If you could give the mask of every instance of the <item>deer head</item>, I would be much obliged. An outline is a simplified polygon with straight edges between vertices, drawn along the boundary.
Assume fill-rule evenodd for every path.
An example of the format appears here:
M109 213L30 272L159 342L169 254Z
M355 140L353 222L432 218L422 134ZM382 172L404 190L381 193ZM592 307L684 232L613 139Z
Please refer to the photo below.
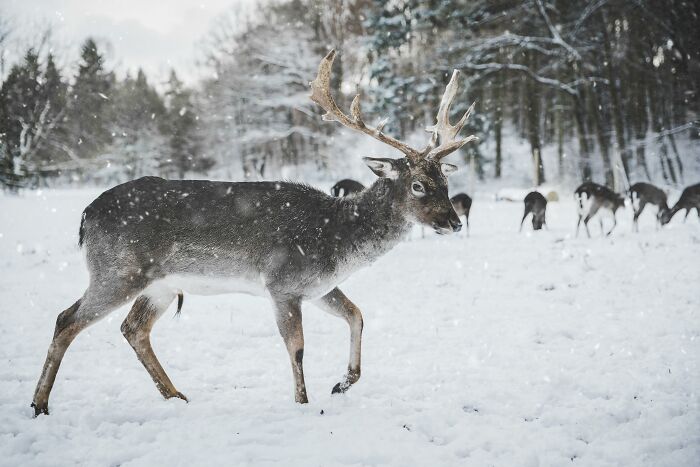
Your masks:
M331 71L336 52L332 50L321 61L316 78L310 83L312 91L311 99L326 111L322 118L327 121L336 121L349 128L366 134L400 151L405 156L400 159L364 157L364 161L377 176L393 180L402 201L400 205L407 219L432 227L436 232L442 234L460 231L462 225L450 201L448 194L447 177L458 169L455 165L441 162L441 159L460 148L467 143L476 139L474 135L458 140L457 135L466 122L473 108L473 104L455 125L450 124L449 119L450 108L457 92L459 71L455 70L444 92L434 125L425 129L433 134L426 147L418 150L382 132L386 120L374 127L365 124L362 117L359 94L352 100L350 117L342 112L335 102L330 91Z

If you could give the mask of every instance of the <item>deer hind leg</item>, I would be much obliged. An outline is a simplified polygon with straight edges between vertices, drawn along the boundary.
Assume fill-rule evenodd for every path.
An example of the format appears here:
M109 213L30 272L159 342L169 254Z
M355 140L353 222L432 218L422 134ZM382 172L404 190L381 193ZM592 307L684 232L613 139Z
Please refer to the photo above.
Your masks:
M48 351L41 375L37 384L31 406L35 409L35 417L41 414L48 414L48 401L59 367L68 347L80 332L126 302L135 295L134 291L129 285L117 286L107 289L103 286L95 286L91 284L82 297L70 307L59 314L56 323L54 335ZM102 284L102 281L93 281L93 284Z
M613 212L612 216L613 224L609 231L605 235L606 237L611 235L617 224L615 212Z
M308 399L305 385L303 369L304 341L301 310L301 300L298 298L273 298L276 314L276 320L279 331L285 343L289 356L292 368L295 386L295 401L298 403L308 403Z
M153 380L158 390L165 399L176 397L187 401L186 397L176 389L155 355L150 342L150 334L154 324L176 297L176 291L161 289L151 289L138 297L121 326L122 333Z
M336 384L332 390L333 394L346 392L353 384L359 380L361 373L361 338L363 327L363 320L361 312L357 306L353 303L337 287L330 292L315 302L321 308L325 311L333 315L344 319L348 324L350 328L350 354L347 374L342 381Z
M642 202L640 202L637 210L634 211L633 223L635 228L635 232L639 232L638 221L638 219L645 207L646 203ZM657 218L658 220L658 215Z

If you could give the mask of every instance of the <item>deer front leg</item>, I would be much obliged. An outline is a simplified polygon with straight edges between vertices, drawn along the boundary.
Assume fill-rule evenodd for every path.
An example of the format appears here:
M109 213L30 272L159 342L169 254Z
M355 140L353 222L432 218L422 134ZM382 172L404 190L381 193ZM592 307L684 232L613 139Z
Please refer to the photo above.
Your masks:
M361 372L361 338L363 326L363 320L362 315L358 307L353 303L337 288L336 288L315 302L321 308L325 311L331 314L345 319L350 328L350 355L347 374L344 379L333 387L332 393L343 393L349 389L351 385L359 380Z
M519 230L519 232L522 232L523 224L526 218L529 213L530 212L526 211L525 212L522 218ZM577 234L578 232L578 224L577 226ZM580 222L580 217L579 219L579 224Z
M308 403L308 399L305 384L303 370L304 339L303 332L301 308L301 300L298 298L273 298L276 314L276 320L279 331L285 343L289 355L293 373L295 385L295 401L298 403Z

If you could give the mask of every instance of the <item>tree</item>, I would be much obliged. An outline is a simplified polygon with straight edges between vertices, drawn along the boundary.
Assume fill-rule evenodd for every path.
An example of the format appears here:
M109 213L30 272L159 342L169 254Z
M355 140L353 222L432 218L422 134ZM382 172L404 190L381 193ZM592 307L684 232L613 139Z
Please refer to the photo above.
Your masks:
M0 165L0 183L14 190L23 184L26 178L40 178L44 163L52 161L51 150L55 147L60 147L61 126L65 109L65 93L66 87L50 53L47 58L46 65L42 66L41 59L31 47L26 52L22 63L14 65L0 90L0 147L2 151Z
M167 111L164 132L169 139L169 152L166 159L162 160L160 166L161 170L166 173L173 173L180 178L184 178L188 171L205 171L213 165L211 159L201 156L198 129L198 120L192 100L192 94L178 78L174 70L171 70L166 93Z
M71 90L68 107L67 122L70 127L71 138L75 138L72 145L80 158L87 159L96 157L112 139L108 117L110 104L109 100L114 84L114 76L104 70L104 58L98 50L97 45L94 40L90 38L85 41L81 49L81 60L75 82Z

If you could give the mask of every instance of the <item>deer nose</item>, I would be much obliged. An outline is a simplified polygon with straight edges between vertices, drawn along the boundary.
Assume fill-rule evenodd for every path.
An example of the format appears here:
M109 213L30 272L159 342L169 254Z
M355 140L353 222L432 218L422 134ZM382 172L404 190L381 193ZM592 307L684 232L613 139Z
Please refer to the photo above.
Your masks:
M449 220L449 224L452 229L455 233L460 231L462 227L462 223L460 222L458 218L454 220L452 219Z

